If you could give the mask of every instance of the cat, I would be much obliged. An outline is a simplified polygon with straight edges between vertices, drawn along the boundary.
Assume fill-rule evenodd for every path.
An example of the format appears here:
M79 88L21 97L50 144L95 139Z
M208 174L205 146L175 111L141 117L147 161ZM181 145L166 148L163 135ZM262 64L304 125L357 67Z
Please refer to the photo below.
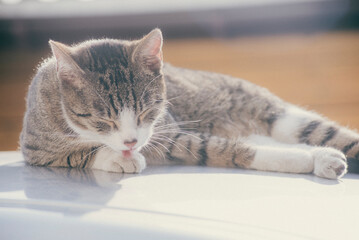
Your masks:
M20 146L25 160L31 165L61 167L89 168L112 172L139 173L149 164L182 164L221 167L229 167L292 173L312 173L323 178L338 179L348 171L347 158L359 160L359 134L343 127L317 114L283 101L263 88L241 79L214 73L178 68L163 62L162 48L163 38L160 29L155 29L141 39L132 41L109 39L90 40L71 46L55 41L49 41L53 56L45 60L39 67L30 85L27 98L27 106L20 138Z

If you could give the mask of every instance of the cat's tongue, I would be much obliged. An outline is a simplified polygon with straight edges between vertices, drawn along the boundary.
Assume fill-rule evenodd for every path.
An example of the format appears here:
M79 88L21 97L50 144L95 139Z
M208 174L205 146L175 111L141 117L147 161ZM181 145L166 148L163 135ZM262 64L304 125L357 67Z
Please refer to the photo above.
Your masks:
M123 150L122 153L125 158L129 158L132 157L132 151L130 150Z

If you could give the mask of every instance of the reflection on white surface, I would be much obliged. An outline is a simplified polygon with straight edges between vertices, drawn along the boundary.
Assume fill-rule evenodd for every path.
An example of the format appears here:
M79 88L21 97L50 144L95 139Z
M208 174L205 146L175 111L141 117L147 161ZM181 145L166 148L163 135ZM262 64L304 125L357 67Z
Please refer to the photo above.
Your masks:
M222 169L199 167L176 166L168 167L149 167L143 174L135 175L128 174L124 175L97 171L62 168L46 168L26 166L22 163L20 153L2 153L0 157L0 226L7 226L1 235L34 238L39 234L45 239L50 236L54 239L65 239L61 232L71 232L75 236L83 236L82 229L86 229L86 238L91 239L105 236L109 239L115 239L121 234L126 234L127 239L162 239L319 239L357 239L357 219L359 219L359 175L348 175L340 181L322 179L311 175L297 175L262 172L234 169ZM21 231L15 231L20 227Z

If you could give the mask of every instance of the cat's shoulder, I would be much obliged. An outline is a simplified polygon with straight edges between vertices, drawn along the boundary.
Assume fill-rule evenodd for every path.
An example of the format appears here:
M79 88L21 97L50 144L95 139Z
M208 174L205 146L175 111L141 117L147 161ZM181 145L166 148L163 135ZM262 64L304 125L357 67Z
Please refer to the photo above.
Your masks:
M42 59L38 65L37 65L36 69L37 73L43 73L51 71L56 69L56 59L52 56L47 58Z

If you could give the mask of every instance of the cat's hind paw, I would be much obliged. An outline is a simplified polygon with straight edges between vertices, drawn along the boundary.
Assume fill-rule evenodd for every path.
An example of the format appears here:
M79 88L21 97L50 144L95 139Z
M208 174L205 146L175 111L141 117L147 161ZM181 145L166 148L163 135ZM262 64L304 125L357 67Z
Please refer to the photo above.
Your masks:
M314 161L314 174L320 177L331 179L338 179L342 177L347 171L347 166L346 159L345 155L341 152L335 149L331 148L326 148L322 147L324 148L316 148L312 150L312 153Z

